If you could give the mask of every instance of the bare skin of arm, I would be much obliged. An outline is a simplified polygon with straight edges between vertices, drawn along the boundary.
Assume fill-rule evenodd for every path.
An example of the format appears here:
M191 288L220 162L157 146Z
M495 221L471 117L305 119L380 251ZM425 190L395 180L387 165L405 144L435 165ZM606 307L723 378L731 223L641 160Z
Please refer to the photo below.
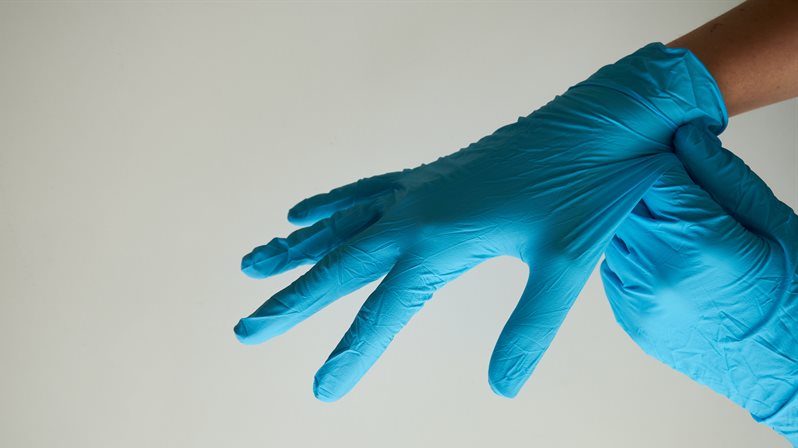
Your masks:
M730 117L734 115L798 96L798 0L748 0L713 20L668 44L669 47L689 49L701 60L718 83Z

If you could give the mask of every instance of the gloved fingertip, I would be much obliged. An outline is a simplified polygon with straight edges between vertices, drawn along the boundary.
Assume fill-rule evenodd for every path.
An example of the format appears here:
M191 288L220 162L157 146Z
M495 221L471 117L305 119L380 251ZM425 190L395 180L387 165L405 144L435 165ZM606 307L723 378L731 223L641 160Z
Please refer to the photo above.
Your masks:
M507 381L496 381L489 377L489 384L493 392L497 395L505 398L512 399L516 397L520 391L521 386Z
M362 354L355 350L345 349L335 351L325 363L319 368L314 377L313 391L316 398L321 401L330 402L337 401L354 388L367 369Z
M267 244L256 248L251 252L243 257L241 263L241 271L246 275L255 279L262 279L280 272L285 266L289 247L287 241L283 238L274 238Z
M335 393L333 385L329 383L326 376L317 374L314 378L313 387L313 392L316 399L323 402L334 402L341 398L342 395Z
M249 345L250 344L249 339L249 333L248 329L246 325L245 319L240 319L234 328L234 332L239 342Z
M519 369L519 364L523 364L522 358L516 357L499 361L495 358L495 353L488 370L488 378L489 384L493 392L500 396L511 399L516 397L520 391L528 375L521 374L521 369Z
M266 276L260 273L255 267L254 257L252 253L249 253L242 258L241 263L241 271L250 278L259 279L265 278Z
M254 345L262 343L282 333L285 329L280 327L279 325L275 326L273 318L269 317L247 317L241 319L234 329L235 334L240 342L247 345Z
M287 214L287 220L291 223L297 225L304 225L310 223L309 214L308 210L300 203L290 209Z

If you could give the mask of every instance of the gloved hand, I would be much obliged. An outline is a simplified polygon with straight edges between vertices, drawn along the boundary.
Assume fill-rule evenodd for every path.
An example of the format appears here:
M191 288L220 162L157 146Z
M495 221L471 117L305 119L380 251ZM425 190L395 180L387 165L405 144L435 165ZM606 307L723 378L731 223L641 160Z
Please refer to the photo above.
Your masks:
M798 226L798 218L790 208L778 200L764 182L738 158L722 147L716 136L701 126L687 125L678 130L674 139L675 151L687 170L670 171L658 180L629 217L621 224L607 251L601 271L606 292L617 320L623 328L645 352L732 400L749 411L755 419L770 426L798 446Z
M502 255L518 257L529 265L531 273L522 296L499 338L490 362L489 381L495 393L510 397L515 396L542 356L618 225L659 175L677 163L670 153L672 135L680 124L699 118L711 120L719 130L726 125L725 111L716 84L698 60L690 52L653 43L601 70L540 109L453 154L421 166L366 179L302 201L290 210L288 219L297 224L313 224L253 250L242 261L242 271L255 278L273 275L303 264L316 263L306 274L279 292L234 328L243 343L256 344L279 335L340 297L386 275L362 307L348 331L316 375L313 392L321 400L334 401L349 391L384 351L394 336L438 289L486 259Z

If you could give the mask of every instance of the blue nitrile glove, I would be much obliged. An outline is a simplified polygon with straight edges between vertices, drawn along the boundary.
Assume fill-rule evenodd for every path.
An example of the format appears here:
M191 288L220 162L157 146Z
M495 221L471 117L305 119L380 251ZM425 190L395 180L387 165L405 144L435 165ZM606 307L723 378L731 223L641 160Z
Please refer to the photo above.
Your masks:
M644 351L680 372L726 396L749 411L756 420L768 425L798 445L798 248L798 218L790 208L778 200L764 182L738 158L722 147L714 134L700 126L688 125L679 129L674 138L675 151L688 170L671 171L661 177L619 228L608 249L601 271L606 291L618 322Z
M671 139L677 127L699 117L712 121L719 131L726 125L726 113L715 82L694 55L683 49L672 49L653 43L601 70L540 109L453 154L414 168L361 180L300 202L288 212L293 223L312 224L284 238L276 238L244 257L241 270L259 279L305 264L316 263L306 274L279 292L234 328L243 343L258 344L282 333L339 298L385 275L387 276L366 301L349 330L316 375L313 392L321 400L334 401L349 391L381 355L395 335L438 289L483 261L501 255L515 256L530 265L530 275L523 295L500 335L490 363L489 380L494 392L509 397L515 396L540 359L617 227L656 179L677 161L671 153Z

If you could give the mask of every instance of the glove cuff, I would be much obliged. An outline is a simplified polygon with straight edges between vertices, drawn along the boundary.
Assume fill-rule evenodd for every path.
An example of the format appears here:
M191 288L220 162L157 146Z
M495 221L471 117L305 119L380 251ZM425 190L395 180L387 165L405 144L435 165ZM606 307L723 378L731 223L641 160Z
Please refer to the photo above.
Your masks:
M586 80L571 88L588 85L599 86L615 90L630 97L659 115L675 129L684 124L696 120L705 121L711 131L717 135L726 128L728 121L728 113L717 83L706 68L690 50L682 48L670 48L658 42L647 45L614 63L603 67Z

